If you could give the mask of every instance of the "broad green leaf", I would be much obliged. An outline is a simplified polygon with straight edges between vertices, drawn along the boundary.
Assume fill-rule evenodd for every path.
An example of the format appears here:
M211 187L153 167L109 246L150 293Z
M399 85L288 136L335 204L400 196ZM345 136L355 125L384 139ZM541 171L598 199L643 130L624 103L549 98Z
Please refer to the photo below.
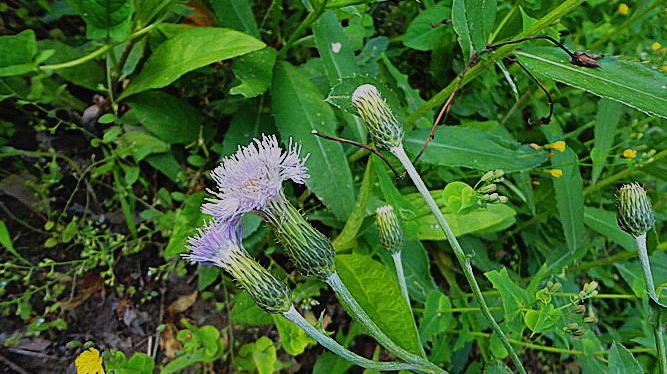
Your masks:
M435 49L443 45L443 41L451 26L442 22L451 17L451 8L442 4L436 4L423 10L412 20L407 29L403 42L406 47L422 51L427 51Z
M433 336L446 332L444 331L454 323L453 315L451 311L452 305L448 297L440 291L434 290L428 294L425 301L423 317L419 326L419 332L421 340L425 343L433 340Z
M584 221L587 226L594 231L605 236L610 240L620 245L627 250L637 250L636 240L629 234L621 230L618 226L615 212L607 211L603 209L590 207L585 207L584 214Z
M137 162L142 160L151 154L164 153L169 151L169 146L159 139L142 130L127 131L118 139L118 143L120 146L116 152L121 156L132 155Z
M185 245L188 237L194 234L201 218L200 208L204 198L204 192L198 192L188 196L181 207L174 213L172 225L171 223L172 230L169 241L162 254L166 260L186 251Z
M375 174L372 167L372 159L369 158L364 174L354 207L345 224L342 230L333 241L333 245L336 251L343 251L348 250L356 244L356 238L364 220L368 214L367 204L375 181Z
M501 296L502 300L505 318L505 322L513 329L512 333L520 332L522 328L522 308L526 308L530 306L531 302L531 296L511 279L506 268L504 267L499 271L495 270L484 273L486 277L490 280L494 288L498 290Z
M595 118L594 141L594 146L591 152L591 158L593 163L592 174L592 184L595 184L607 162L606 160L613 145L616 132L617 125L623 113L623 105L617 102L604 98L598 100L597 113Z
M466 63L471 58L474 53L484 50L486 46L486 41L493 30L495 24L496 10L496 0L454 0L452 6L452 24L458 36L459 43L462 49Z
M533 334L549 332L553 331L557 325L561 317L561 312L556 310L553 304L545 304L547 305L540 304L540 309L536 310L532 309L527 311L524 315L524 322Z
M315 86L295 68L287 62L278 63L275 71L271 94L272 100L272 110L283 142L288 143L291 137L303 147L303 154L310 153L307 166L314 171L306 181L308 188L340 219L344 221L351 213L355 200L355 193L350 170L340 143L323 139L312 134L313 129L326 134L335 134L337 123L332 109L326 104Z
M522 51L514 51L518 58L532 73L539 73L557 81L592 93L598 96L620 102L646 113L654 114L667 119L667 91L663 87L667 86L667 76L638 62L625 61L616 56L606 57L599 60L601 68L586 68L573 65L563 51L557 48L533 48Z
M265 47L264 43L248 35L233 30L222 28L196 27L179 32L171 38L159 45L148 59L139 74L133 78L127 88L119 98L122 99L145 90L163 87L173 82L185 73L210 64L214 62L239 56Z
M308 336L305 331L283 317L278 315L272 315L273 320L278 330L280 338L280 343L285 351L292 356L297 356L303 353L308 346L316 343L313 339Z
M169 144L187 144L197 140L204 122L203 118L196 109L191 106L184 100L160 91L147 91L133 97L127 101L131 106L131 110L127 113L134 115L139 121L143 127L163 141Z
M619 343L613 343L610 352L609 350L608 363L608 374L643 374L644 372L642 367L629 350Z
M333 11L326 11L320 17L312 26L313 33L318 51L324 65L326 74L331 88L340 80L344 78L359 74L361 71L357 65L350 41ZM367 134L363 121L357 116L348 114L343 114L346 123L352 128L355 140L365 142Z
M254 101L245 101L240 107L238 111L232 116L229 127L224 135L223 142L223 156L231 155L237 151L239 146L245 146L251 143L254 138L260 138L262 134L270 134L275 132L275 128L273 124L273 118L268 114L262 113L258 113L258 103Z
M163 152L165 153L152 154L148 155L145 159L146 162L154 168L160 171L172 181L183 187L187 181L187 177L184 169L178 162L172 152Z
M24 74L35 70L34 58L37 53L37 44L34 31L30 30L26 30L14 35L10 35L0 36L0 77Z
M360 86L364 84L371 84L377 87L382 96L400 119L402 113L400 109L399 101L395 93L379 80L370 76L364 75L357 75L359 76L344 77L332 87L326 101L339 109L351 114L358 115L357 109L352 103L351 98L354 91Z
M464 182L455 181L447 184L443 191L443 198L444 212L458 214L468 209L476 206L478 201L476 192L473 188Z
M132 16L134 9L133 0L68 0L77 10L86 23L86 35L88 39L108 39L114 41L121 41L129 35L132 24Z
M409 294L411 298L419 302L424 302L428 293L438 288L431 274L430 264L427 252L422 243L417 240L407 240L402 251L402 262Z
M402 347L415 354L419 354L419 339L410 309L402 298L400 290L395 278L384 265L366 256L350 254L336 256L336 268L343 282L372 320L376 322L384 333Z
M525 145L496 136L485 131L470 128L447 126L441 126L436 131L435 137L429 144L421 158L422 161L432 164L447 166L466 167L481 170L503 169L507 172L530 169L541 165L547 158L546 153L542 151L537 151ZM406 137L404 143L409 153L416 154L420 149L430 130L425 128L408 133Z
M220 26L230 28L247 34L259 38L259 30L252 9L252 3L246 0L216 0L210 2L216 18Z
M171 9L173 5L177 4L177 0L134 0L135 6L135 17L134 17L138 27L142 27L148 25L152 21L158 19Z
M272 324L273 320L271 314L268 313L259 308L246 291L238 293L234 296L234 303L231 311L229 315L230 320L234 323L245 325L255 325L259 326Z
M242 83L230 89L230 94L240 94L247 98L255 97L265 92L269 87L271 83L273 70L275 64L277 53L275 49L268 47L239 57L234 61L233 70L234 74Z
M484 370L483 374L512 374L512 372L503 361L497 360L496 360L491 363L487 364L484 368Z
M199 264L197 272L198 276L198 283L197 288L199 292L203 291L217 279L221 272L221 269L215 266L211 266Z
M254 348L251 355L259 374L272 374L274 371L274 365L278 362L276 349L271 339L265 336L261 336L254 344Z
M561 170L563 175L559 177L552 177L557 209L564 234L568 251L568 255L563 260L569 263L581 258L587 251L584 222L584 209L583 182L579 167L579 161L575 152L569 147L563 152L556 152L551 159L552 168ZM541 128L550 143L563 139L562 132L556 123Z

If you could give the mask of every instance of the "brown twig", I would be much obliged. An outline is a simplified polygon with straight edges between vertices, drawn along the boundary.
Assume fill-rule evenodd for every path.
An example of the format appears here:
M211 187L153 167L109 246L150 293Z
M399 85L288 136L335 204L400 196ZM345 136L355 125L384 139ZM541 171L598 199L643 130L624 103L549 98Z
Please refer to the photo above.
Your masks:
M536 125L549 124L551 120L553 113L554 104L551 96L547 89L540 82L525 66L515 59L514 62L534 81L546 95L549 105L549 112L547 116L541 118L535 123ZM533 125L529 117L528 124Z
M485 46L487 51L493 51L500 47L507 45L520 43L524 41L530 40L541 39L547 40L551 42L557 46L569 55L573 59L577 58L576 57L575 53L571 51L561 43L555 39L547 35L534 35L528 36L523 38L515 39L489 45Z
M325 139L353 145L357 147L365 149L371 152L377 156L384 161L396 176L397 178L401 178L401 174L397 171L387 158L379 151L365 144L351 140L338 137L334 136L326 135L321 133L316 130L312 130L312 134Z

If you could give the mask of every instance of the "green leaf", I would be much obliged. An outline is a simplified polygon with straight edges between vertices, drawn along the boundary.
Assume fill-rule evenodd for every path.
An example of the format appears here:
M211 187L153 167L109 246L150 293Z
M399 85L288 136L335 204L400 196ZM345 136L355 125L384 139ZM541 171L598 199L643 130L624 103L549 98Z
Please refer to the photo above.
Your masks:
M285 351L292 356L297 356L303 353L308 346L316 343L313 339L308 336L305 331L300 328L280 315L272 315L273 320L278 330L280 337L280 343Z
M251 356L256 368L260 374L270 374L274 372L274 365L278 362L276 349L271 339L265 336L261 336L254 344L254 348Z
M607 162L607 158L613 145L616 132L616 128L623 112L623 105L617 102L603 98L598 101L597 113L595 118L594 141L594 146L591 152L591 158L593 163L592 174L592 184L595 184Z
M538 151L514 141L508 140L481 130L461 127L441 126L436 130L435 137L429 144L421 158L422 161L435 165L464 167L482 170L502 169L507 172L530 169L540 165L547 159L546 152ZM408 133L404 142L408 152L414 154L418 152L431 129L422 129Z
M425 343L433 340L434 336L442 333L454 323L454 319L451 310L452 306L451 302L447 296L439 291L435 290L429 293L426 298L423 317L419 326L419 333L421 340Z
M240 107L238 111L232 116L229 127L224 135L223 142L223 148L222 152L224 156L230 155L236 152L239 146L245 146L252 142L254 138L259 138L263 134L275 133L275 128L273 125L273 119L269 114L263 113L258 113L258 103L253 101L245 101Z
M255 326L270 325L273 321L271 315L259 308L246 291L242 291L234 296L234 303L231 311L229 317L232 322L238 324Z
M186 251L185 244L188 237L195 233L196 228L201 218L200 208L205 196L204 192L198 192L188 196L181 207L175 213L171 227L173 227L167 247L163 251L162 255L166 260Z
M568 251L561 259L569 263L582 257L587 251L584 222L584 209L583 182L579 167L579 161L575 152L569 147L563 152L556 152L551 159L552 168L562 170L563 174L561 177L553 177L552 180L559 217L563 230ZM556 123L541 128L550 143L563 139L562 132ZM551 264L560 266L561 261L556 261Z
M323 139L312 134L313 129L326 134L335 134L337 123L333 111L323 100L316 87L294 67L286 62L278 63L274 76L271 94L272 98L272 109L283 143L287 143L291 137L301 145L304 153L309 153L308 167L314 171L306 181L307 186L337 217L343 221L347 218L352 210L355 200L355 192L353 187L352 176L340 143Z
M422 51L427 51L435 49L443 45L444 38L449 31L450 26L442 22L450 17L451 9L443 4L436 4L423 10L412 20L407 29L403 42L406 47Z
M14 35L10 35L0 36L0 77L24 74L31 71L34 71L36 67L33 60L37 52L37 45L34 30L26 30Z
M384 265L366 256L352 254L336 255L336 268L341 278L351 293L370 317L388 337L407 350L416 354L420 353L418 334L409 307L402 298L400 289L394 277Z
M333 241L333 245L336 251L343 251L352 248L356 243L356 238L360 230L364 220L369 213L367 207L369 198L372 191L375 180L375 174L372 167L372 158L369 158L360 187L354 207L346 222L344 227L338 235Z
M218 267L199 264L197 273L198 275L198 284L197 288L200 292L204 290L216 280L220 274L220 270Z
M620 102L646 113L654 114L667 119L667 90L661 87L667 86L667 76L649 68L644 64L636 62L625 61L616 56L606 57L598 60L602 68L586 68L573 65L563 51L557 48L532 48L521 51L514 51L518 58L530 70L535 73L539 73L557 81L592 93L598 96Z
M360 86L364 84L371 84L377 87L382 96L400 119L402 113L398 98L395 93L382 82L375 78L365 75L357 75L349 77L344 77L333 86L326 101L341 110L358 116L357 108L352 103L351 98L354 91Z
M455 181L447 184L443 191L444 212L449 213L460 213L468 209L476 206L478 201L476 192L473 188L464 182Z
M129 35L132 24L132 16L134 9L132 0L68 0L78 11L86 23L86 35L88 39L108 39L114 41L121 41Z
M166 86L173 82L185 73L210 64L217 61L233 58L265 47L264 43L248 35L233 30L221 28L195 27L180 32L158 46L146 62L142 70L130 83L119 99L153 88L158 88Z
M474 53L484 50L486 46L486 41L493 30L495 24L496 8L496 0L454 0L452 6L452 21L453 27L457 34L460 45L466 62L471 58Z
M504 267L499 271L495 270L484 273L486 277L490 280L494 288L498 290L501 296L502 300L505 318L505 322L512 328L513 332L520 332L522 328L522 322L521 318L522 312L522 308L526 308L530 306L531 302L531 298L526 290L517 285L509 276L507 269Z
M313 33L318 51L325 68L325 70L330 86L336 85L341 79L359 74L361 72L357 64L353 51L352 46L344 30L333 11L326 11L320 17L312 26ZM360 117L353 115L344 114L343 116L347 124L353 131L355 140L366 142L367 131Z
M5 247L7 251L11 253L11 254L25 263L29 265L33 265L19 253L13 245L12 239L8 229L4 221L0 219L0 244Z
M637 250L636 240L629 234L621 230L618 226L615 212L607 211L603 209L590 207L585 207L584 214L584 221L587 226L594 231L605 236L610 240L620 245L627 250Z
M512 374L512 371L506 366L504 362L499 360L496 360L491 363L485 366L483 374Z
M533 334L549 332L553 331L561 317L561 312L557 311L552 304L547 304L545 305L540 305L540 310L534 310L532 309L527 311L524 316L524 322Z
M644 372L642 367L629 350L619 343L614 343L609 351L608 362L608 374L643 374Z
M238 57L234 62L233 69L234 75L242 82L229 90L230 94L240 94L247 98L255 97L260 95L268 89L271 83L273 70L275 64L277 53L275 49L269 47Z
M169 146L159 139L143 131L137 130L125 132L118 140L119 147L117 153L122 156L130 154L134 157L136 161L140 161L147 157L148 155L158 153L164 153L169 151Z
M252 3L246 0L216 0L210 2L216 18L220 26L227 27L247 34L259 38L260 36L259 30L251 7Z
M131 110L127 113L135 116L147 130L168 144L187 144L197 140L204 121L202 117L196 109L191 106L184 100L160 91L146 91L127 100L131 106Z
M103 69L93 61L89 61L70 68L53 70L53 72L65 80L82 87L97 91L99 90L99 86L105 82L105 73ZM51 49L56 52L44 62L54 64L74 60L81 57L85 54L83 51L56 40L40 40L38 44L40 50L46 50Z
M406 281L410 297L415 300L423 303L428 295L431 291L439 289L438 288L431 274L429 259L426 250L420 241L416 240L410 240L406 242L402 252L402 262L405 274Z

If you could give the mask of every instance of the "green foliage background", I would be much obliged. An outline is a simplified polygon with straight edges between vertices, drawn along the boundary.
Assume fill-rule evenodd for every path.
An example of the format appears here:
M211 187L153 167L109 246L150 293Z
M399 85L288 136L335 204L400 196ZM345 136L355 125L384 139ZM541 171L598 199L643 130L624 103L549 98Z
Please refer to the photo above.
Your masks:
M198 209L213 184L208 173L225 157L261 134L278 134L285 146L292 138L310 155L307 187L285 186L290 200L335 243L340 276L387 333L413 352L422 342L431 360L453 373L504 372L507 354L476 307L434 217L406 178L396 178L384 164L361 149L313 136L312 130L367 143L367 131L348 100L353 89L364 82L377 85L406 128L405 146L412 157L418 152L445 100L456 91L450 112L417 165L472 262L496 318L515 343L528 372L657 373L653 335L647 321L648 305L634 240L615 225L614 187L633 180L647 186L658 221L648 240L657 287L667 284L665 229L667 181L667 5L661 0L629 2L584 0L304 1L57 0L0 2L0 209L0 242L3 246L0 283L3 343L14 356L25 338L48 337L54 355L74 358L88 339L102 348L107 369L120 373L212 368L268 373L277 371L329 373L357 372L355 367L318 348L303 332L284 320L264 314L217 269L187 266L180 258L186 238L205 220ZM258 217L248 216L245 223L245 247L273 272L289 280L296 305L315 322L322 311L335 339L356 352L386 358L359 325L350 321L327 287L296 273ZM198 292L184 308L177 305L161 321L155 313L144 327L175 343L176 349L124 355L121 348L86 328L86 304L95 302L102 290L143 310L157 311L182 298L186 290L171 291L173 285L194 279L187 292ZM379 247L373 211L387 202L399 211L408 240L402 255L416 323L401 299L390 256ZM541 39L487 50L487 45L536 34L550 35L571 50L602 54L599 69L575 66L564 51ZM484 204L474 185L487 170L502 169L507 173L497 192L509 198L508 204ZM589 281L598 281L600 294L585 301L585 315L572 314L570 300ZM555 103L549 125L536 124L549 113L549 99ZM563 329L575 322L582 329L577 337ZM549 96L518 66L519 62L543 85ZM566 142L565 150L549 148L558 141Z

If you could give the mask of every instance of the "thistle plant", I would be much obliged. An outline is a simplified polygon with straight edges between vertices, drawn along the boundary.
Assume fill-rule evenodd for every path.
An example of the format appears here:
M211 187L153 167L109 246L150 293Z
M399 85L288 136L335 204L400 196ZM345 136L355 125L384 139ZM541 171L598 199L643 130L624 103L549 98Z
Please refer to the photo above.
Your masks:
M376 222L378 227L379 239L381 246L390 252L396 269L398 281L404 298L409 306L410 300L402 264L401 254L404 243L404 237L400 222L392 206L387 205L376 209Z
M415 366L411 364L392 362L379 362L364 358L346 349L322 331L311 325L296 309L290 300L290 290L286 284L271 274L251 257L243 247L239 228L234 226L211 221L198 230L198 234L188 239L187 248L191 251L183 256L191 262L217 266L223 269L235 279L241 288L245 289L260 308L269 313L279 314L301 328L310 336L332 352L355 364L368 369L385 371L406 370L414 370Z
M402 144L403 136L403 128L384 99L374 85L365 84L358 87L352 94L352 101L366 125L370 137L378 148L388 151L398 158L437 220L448 241L452 248L483 314L488 321L508 352L518 371L523 374L526 372L520 360L503 331L493 317L484 299L480 288L475 278L469 257L465 254L448 223L405 151Z
M647 249L646 238L647 232L653 228L655 221L650 199L642 186L636 183L624 184L617 192L617 222L620 228L634 237L637 244L639 257L649 298L650 314L649 323L653 326L657 353L662 374L667 373L667 356L665 352L664 332L662 325L662 316L666 306L661 303L658 297L654 283Z
M277 239L293 263L302 274L316 278L325 282L335 291L351 313L352 317L359 321L379 343L399 358L426 372L443 372L443 370L431 363L422 356L409 352L390 339L368 315L343 283L336 271L334 262L335 250L330 240L311 225L286 197L282 188L282 183L289 180L302 184L309 177L305 163L308 156L301 158L299 146L291 142L286 152L280 148L275 136L263 136L261 140L257 139L247 147L240 147L234 155L225 158L221 164L212 173L217 188L208 191L214 196L204 204L202 211L213 216L214 221L226 227L238 227L243 214L251 212L259 214L271 226Z

